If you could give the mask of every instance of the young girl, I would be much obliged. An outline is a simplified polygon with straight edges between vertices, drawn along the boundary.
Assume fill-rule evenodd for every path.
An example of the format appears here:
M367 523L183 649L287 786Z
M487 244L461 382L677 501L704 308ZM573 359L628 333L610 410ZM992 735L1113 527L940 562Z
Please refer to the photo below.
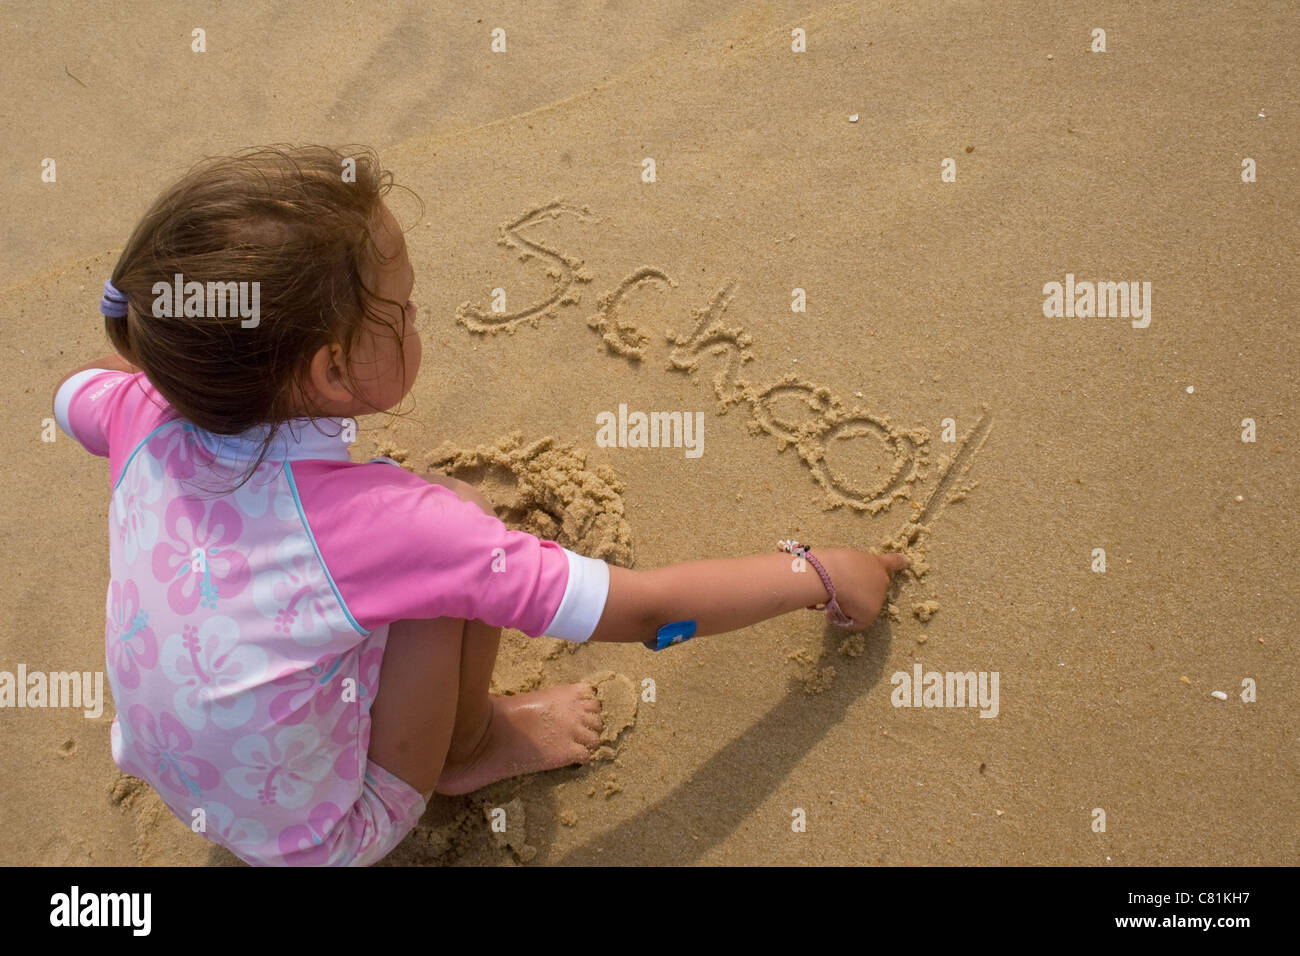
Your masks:
M860 629L876 618L901 557L839 548L694 562L648 571L621 569L505 526L474 487L447 476L418 477L387 459L351 462L352 417L392 409L409 393L422 359L411 296L414 278L401 229L383 201L393 182L369 150L257 149L199 165L155 202L129 238L100 302L116 353L73 373L55 390L55 414L63 431L110 464L110 559L106 643L109 680L116 709L111 731L113 758L123 771L147 781L184 823L253 864L371 864L383 857L413 828L434 792L460 795L506 777L586 762L599 742L602 714L592 686L580 682L502 698L488 693L502 626L573 641L640 642L659 649L693 636L726 632L824 600L833 622Z

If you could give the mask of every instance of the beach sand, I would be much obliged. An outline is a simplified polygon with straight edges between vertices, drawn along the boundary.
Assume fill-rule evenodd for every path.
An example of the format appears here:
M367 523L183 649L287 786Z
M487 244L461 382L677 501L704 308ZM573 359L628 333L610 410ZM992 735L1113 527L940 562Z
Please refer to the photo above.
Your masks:
M875 626L851 636L805 610L655 654L635 645L578 645L506 631L493 688L502 694L587 677L598 681L609 721L597 761L435 801L387 864L1296 864L1297 850L1298 393L1296 12L1273 5L962 3L652 3L576 15L558 1L507 12L505 5L400 4L377 11L335 2L287 16L262 3L184 12L142 3L113 16L65 3L6 8L0 41L6 67L6 429L0 670L104 670L108 468L65 436L41 441L55 382L108 350L95 303L129 231L155 194L201 155L272 142L367 143L426 206L393 194L415 267L425 360L402 419L363 419L353 459L388 453L416 472L441 471L479 483L511 524L631 568L771 551L790 537L821 547L906 548L915 559ZM0 864L238 864L174 818L148 788L116 771L108 748L112 701L96 720L69 709L0 709ZM596 416L620 410L703 413L702 450L602 446ZM1150 318L1044 316L1045 283L1150 282ZM998 709L895 706L897 684L922 671L998 674ZM190 52L192 27L208 30L208 53ZM508 51L491 54L489 29L504 26ZM56 158L58 183L40 182L42 158ZM806 30L807 53L791 52L793 29ZM492 832L498 807L514 829Z

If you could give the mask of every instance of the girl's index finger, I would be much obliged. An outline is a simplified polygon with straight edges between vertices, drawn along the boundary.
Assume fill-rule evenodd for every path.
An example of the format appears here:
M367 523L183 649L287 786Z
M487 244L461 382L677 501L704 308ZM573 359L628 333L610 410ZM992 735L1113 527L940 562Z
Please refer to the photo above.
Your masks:
M910 566L911 562L909 557L904 554L896 552L887 552L877 555L886 569L891 575Z

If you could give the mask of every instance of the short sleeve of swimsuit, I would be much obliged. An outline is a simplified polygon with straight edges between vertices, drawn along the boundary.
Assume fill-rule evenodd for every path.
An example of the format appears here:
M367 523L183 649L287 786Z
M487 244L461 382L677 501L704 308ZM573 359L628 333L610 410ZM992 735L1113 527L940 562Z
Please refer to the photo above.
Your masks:
M143 373L130 374L122 371L98 369L87 369L74 374L59 387L55 402L55 419L60 428L93 455L110 458L110 483L115 485L128 457L144 438L159 425L176 418L176 414Z
M394 464L378 462L361 465L320 461L298 461L291 468L308 527L312 528L316 546L341 598L362 628L370 629L395 620L446 617L481 620L490 625L513 627L531 636L546 635L571 641L585 641L596 628L604 609L609 587L609 570L605 562L577 554L553 542L511 528L442 485L431 483Z

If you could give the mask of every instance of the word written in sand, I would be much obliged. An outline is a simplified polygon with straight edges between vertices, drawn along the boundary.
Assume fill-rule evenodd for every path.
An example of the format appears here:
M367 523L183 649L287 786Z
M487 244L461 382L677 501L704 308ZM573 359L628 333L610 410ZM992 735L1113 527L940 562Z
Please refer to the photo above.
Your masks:
M938 515L950 502L963 500L974 487L967 475L992 426L992 415L984 408L950 456L931 453L933 444L928 428L901 428L868 408L843 403L828 387L791 374L767 383L750 381L745 371L755 359L752 337L739 325L730 324L725 315L738 287L734 280L726 280L706 306L694 309L693 327L687 332L665 331L669 347L667 370L697 375L712 365L712 385L723 415L735 404L747 407L750 434L768 434L779 440L779 452L791 446L824 491L826 508L845 506L874 515L891 508L897 501L909 501L912 509L897 532L882 542L884 549L906 552L912 560L910 572L916 578L926 573L926 540ZM584 285L595 279L583 261L521 234L539 223L568 218L584 223L600 223L588 208L557 199L501 224L498 244L516 252L520 261L537 260L550 280L550 290L520 309L495 311L466 301L457 309L457 322L475 334L513 333L525 324L536 326L580 301ZM599 299L597 311L587 319L611 353L637 363L645 360L652 336L629 320L623 311L625 303L644 288L675 289L678 283L661 269L642 265ZM597 441L603 446L655 447L648 416L641 429L630 419L626 441L612 433L622 426L612 413L603 413L605 426ZM1138 301L1125 286L1124 301L1131 308ZM863 468L863 454L880 464ZM702 440L702 421L695 431ZM683 432L690 418L683 416Z
M895 689L890 696L894 708L908 707L943 708L980 707L980 718L992 718L997 716L999 709L999 672L924 672L919 661L911 674L899 670L890 677Z
M617 417L613 412L603 411L597 414L596 423L600 426L596 436L596 443L599 447L654 448L666 447L685 448L686 458L699 458L703 452L704 412L646 412L635 411L628 413L626 404L619 403Z
M1072 317L1086 318L1095 316L1100 318L1113 317L1132 318L1132 328L1146 328L1151 322L1151 282L1076 282L1073 273L1066 273L1065 284L1053 281L1044 284L1042 291L1044 296L1043 313L1047 318Z

